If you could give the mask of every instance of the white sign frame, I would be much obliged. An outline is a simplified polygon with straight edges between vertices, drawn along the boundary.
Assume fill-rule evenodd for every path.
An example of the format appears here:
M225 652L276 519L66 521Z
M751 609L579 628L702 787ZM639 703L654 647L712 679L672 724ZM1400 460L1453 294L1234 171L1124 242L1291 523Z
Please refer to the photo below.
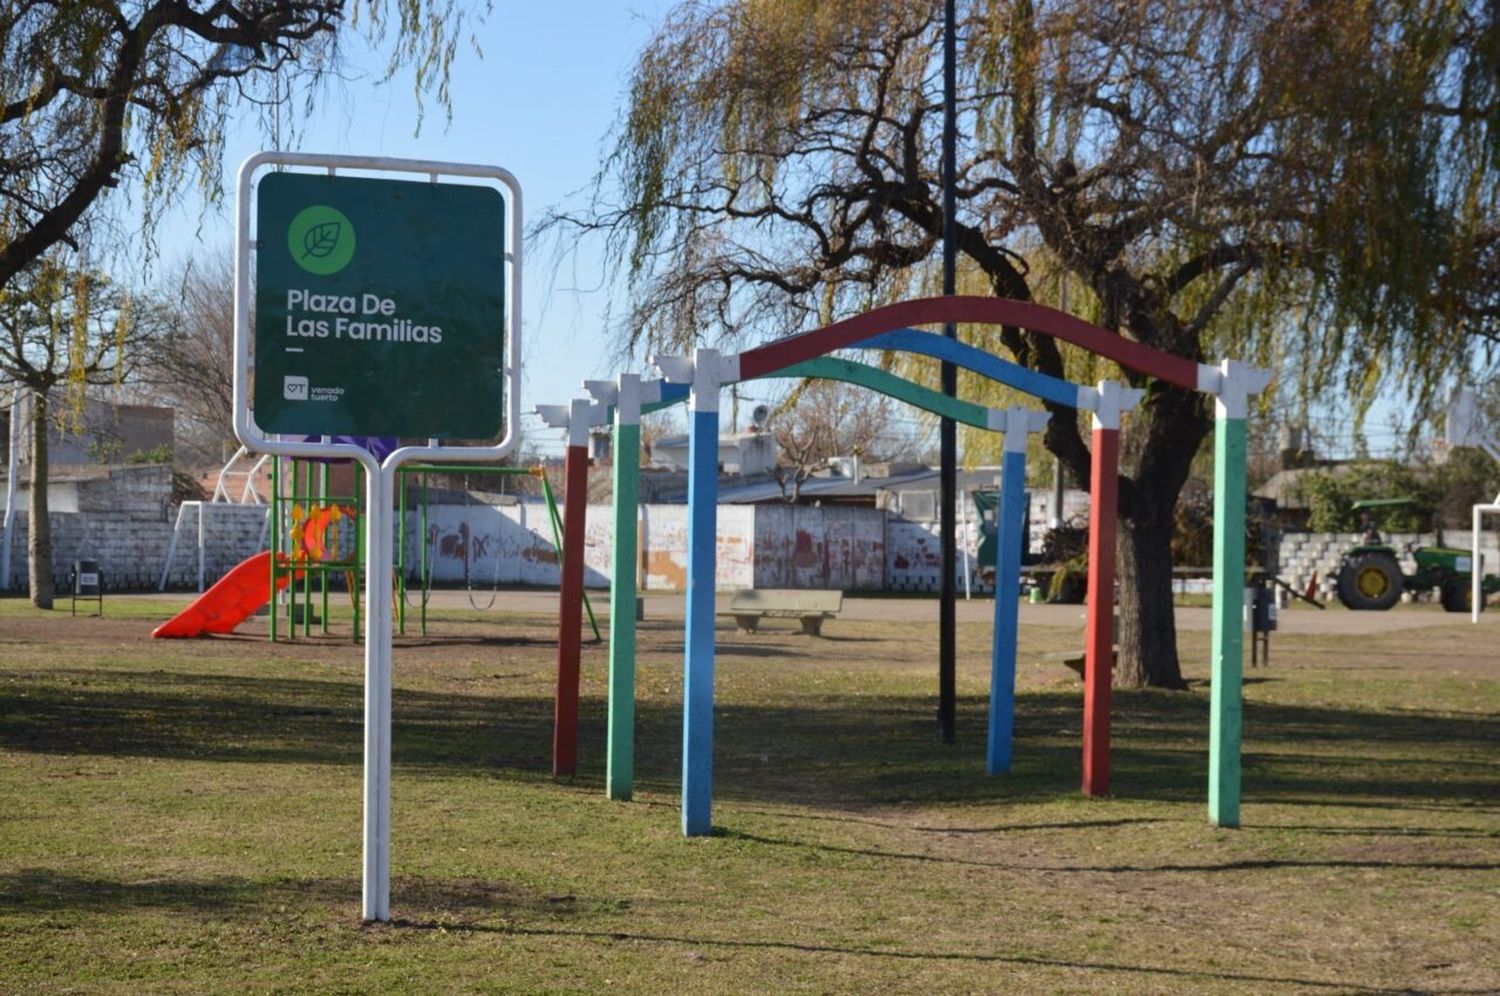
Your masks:
M521 187L512 173L499 167L391 158L266 151L249 156L239 168L235 241L233 413L235 437L249 450L274 456L349 459L359 462L366 472L365 711L362 917L367 921L389 921L391 733L391 615L393 548L393 508L398 467L407 462L495 462L513 452L520 443L522 264L524 230ZM506 298L505 435L493 446L405 446L379 461L361 446L328 442L288 442L265 435L256 424L249 403L251 285L250 260L256 245L252 232L252 198L256 171L273 166L308 167L336 175L339 170L423 175L436 184L440 176L497 180L508 202L505 254L508 282Z

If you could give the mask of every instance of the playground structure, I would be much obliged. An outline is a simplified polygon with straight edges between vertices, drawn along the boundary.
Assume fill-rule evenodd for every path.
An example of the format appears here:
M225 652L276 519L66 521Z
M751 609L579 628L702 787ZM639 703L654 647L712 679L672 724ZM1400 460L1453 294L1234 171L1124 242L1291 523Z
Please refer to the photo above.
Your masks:
M1209 816L1216 826L1239 825L1244 551L1245 425L1249 399L1269 384L1269 374L1230 360L1213 367L1151 349L1047 307L1001 299L950 297L902 302L730 357L702 347L691 357L656 357L661 381L642 381L636 374L584 384L595 399L595 413L573 406L574 425L602 419L605 407L614 407L615 579L612 587L607 794L614 799L629 799L633 772L634 616L624 599L634 597L634 583L620 572L636 558L634 524L640 414L687 399L690 407L688 582L684 672L682 824L686 836L706 834L711 830L716 470L719 389L728 383L765 377L829 377L858 383L945 416L1007 434L1000 484L998 573L987 765L992 774L1008 769L1013 707L1014 660L1026 433L1041 428L1036 411L992 412L930 392L872 367L826 355L842 348L897 349L941 358L1049 402L1093 413L1089 604L1086 638L1083 791L1090 796L1108 793L1115 521L1120 417L1140 400L1143 391L1107 381L1091 388L1058 381L963 344L908 327L949 321L1014 325L1067 340L1147 377L1216 396L1214 598L1210 732ZM579 593L568 587L563 602Z
M328 634L330 575L342 574L354 609L354 632L358 634L360 613L359 587L363 569L363 550L358 528L362 514L359 469L355 469L353 494L331 494L329 461L289 459L271 461L272 500L267 510L270 547L242 561L180 613L153 631L154 638L179 638L228 633L269 603L268 637L277 641L279 615L286 619L285 639L295 639L299 620L305 636L311 634L315 598L320 600L319 618L322 634ZM200 591L202 582L201 561L203 503L199 503ZM278 595L284 591L288 597L283 610Z
M563 549L562 524L554 492L542 467L527 468L477 464L404 464L398 471L397 539L396 544L397 632L406 635L408 605L411 601L407 558L409 505L407 477L420 476L417 531L418 543L417 581L420 634L428 635L428 604L432 587L433 558L432 551L433 536L428 519L430 505L428 476L436 473L512 477L531 477L539 480L555 547L561 563ZM478 609L492 607L495 595L492 590L489 604L481 606L475 602L471 555L476 538L471 527L464 541L465 581L472 607ZM600 630L586 591L582 599L596 638L600 639Z
M1045 377L980 350L907 327L889 328L890 318L848 332L854 320L729 358L704 349L692 358L657 358L664 379L644 382L631 375L587 385L596 400L538 409L546 421L569 430L566 473L570 493L582 493L588 427L605 423L612 407L615 425L615 564L634 565L640 414L687 400L693 403L693 439L717 439L717 416L707 394L742 378L788 377L836 379L862 385L933 413L1004 435L1004 456L998 483L996 608L991 658L991 701L985 768L993 775L1010 769L1020 556L1024 516L1025 439L1046 426L1046 414L1022 409L996 411L946 397L869 365L821 354L809 337L825 337L828 348L895 349L940 358L1049 402L1093 413L1095 422L1089 615L1086 636L1083 784L1086 795L1109 792L1109 664L1113 656L1112 619L1101 618L1113 586L1114 484L1121 417L1144 393L1110 381L1091 388ZM697 466L714 452L702 444L690 458L688 626L684 718L684 833L703 834L710 826L711 788L713 623L699 618L705 603L712 609L713 550L699 538L712 535L713 500L704 485L713 471ZM289 502L291 529L278 529L278 556L257 558L233 579L236 585L265 576L264 592L301 589L302 605L311 607L314 575L320 575L326 629L328 574L343 571L357 597L359 554L340 556L339 524L358 525L359 498L329 494L327 464L291 461L291 491L283 496L278 472L275 500ZM561 524L550 488L542 478L563 574L552 768L560 776L576 771L578 660L582 608L588 607L582 585L582 543L568 541L575 532L581 538L583 502L568 502ZM617 565L612 591L607 792L611 798L629 799L633 776L634 578L623 578ZM1210 794L1211 819L1224 826L1238 820L1238 742L1225 746L1239 703L1216 681ZM1192 368L1194 384L1214 384L1210 368L1158 362L1132 344L1111 336L1127 359L1180 386ZM528 470L478 465L409 464L396 475L437 472L534 473ZM401 486L400 538L398 627L405 632L406 489ZM1238 627L1223 627L1215 617L1215 666L1238 644ZM423 502L422 623L426 633L425 594L431 589ZM1219 460L1218 486L1234 480L1233 460ZM1220 425L1219 445L1233 453L1234 425ZM1218 375L1245 378L1246 370L1227 363ZM1216 572L1233 559L1216 547ZM1062 323L1070 335L1087 341L1084 330ZM943 307L945 298L907 304ZM1221 402L1221 423L1239 421L1224 415L1231 407ZM304 633L312 620L303 612Z
M270 603L269 638L273 641L311 634L315 621L325 636L329 631L329 595L340 574L351 601L354 639L358 638L362 608L359 596L364 580L364 549L359 525L363 516L362 469L354 465L350 494L331 492L332 466L345 461L281 458L271 461L271 500L267 508L266 532L271 538L271 547L249 557L226 574L233 581L207 594L202 585L202 505L198 504L200 598L185 611L183 621L157 628L158 637L185 637L228 632ZM428 522L428 475L433 473L532 477L539 480L555 549L562 550L561 519L552 486L541 468L432 464L406 464L399 469L396 558L397 632L405 636L411 595L407 557L410 540L407 478L420 475L422 497L416 508L419 541L416 577L421 635L428 635L428 608L433 568ZM492 589L488 606L476 603L469 558L476 539L465 522L465 582L476 610L492 606L496 595ZM596 639L601 638L598 623L585 592L584 605ZM370 441L351 437L352 445L366 445ZM205 625L195 628L187 620L198 619Z
M329 461L291 458L272 460L271 549L278 554L270 560L271 575L267 594L270 606L268 636L274 643L278 638L279 599L273 594L284 589L288 596L284 612L287 639L295 639L299 622L305 635L311 635L313 618L316 614L322 634L328 634L330 580L335 574L343 577L353 610L353 635L359 633L361 609L359 595L365 564L365 552L359 528L363 513L363 469L354 464L351 491L343 495L330 492L332 469ZM315 613L313 607L316 596L320 609ZM299 599L297 579L302 581Z

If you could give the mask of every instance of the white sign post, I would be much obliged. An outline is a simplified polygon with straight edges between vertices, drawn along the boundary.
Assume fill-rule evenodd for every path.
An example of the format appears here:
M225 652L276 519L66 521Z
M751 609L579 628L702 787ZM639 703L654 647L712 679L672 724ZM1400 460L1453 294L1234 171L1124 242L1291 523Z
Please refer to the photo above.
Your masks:
M246 449L279 457L348 459L358 461L367 473L366 532L365 701L363 881L362 916L367 921L389 921L392 633L393 508L398 467L409 461L473 462L498 461L519 445L521 365L520 323L522 296L522 202L520 186L512 173L496 167L368 157L262 152L249 157L239 170L235 254L235 347L233 389L235 434ZM504 327L494 332L504 336L503 436L492 446L404 446L379 461L363 446L326 442L288 442L261 432L250 406L251 256L284 234L252 231L252 202L259 171L268 167L302 167L332 176L344 173L408 174L411 179L433 184L446 177L497 184L507 202L506 231L495 235L503 240L506 278ZM396 255L412 252L409 246L374 244L346 250ZM410 266L420 269L424 260L412 257ZM358 364L361 353L351 350L352 363ZM369 294L379 295L380 287L369 287Z

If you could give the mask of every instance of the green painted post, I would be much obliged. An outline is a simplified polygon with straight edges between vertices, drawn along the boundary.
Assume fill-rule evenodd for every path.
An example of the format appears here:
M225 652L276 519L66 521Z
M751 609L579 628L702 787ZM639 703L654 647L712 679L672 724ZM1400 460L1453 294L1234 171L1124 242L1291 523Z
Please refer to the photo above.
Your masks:
M428 633L428 625L427 607L430 594L432 565L429 561L429 548L427 536L429 527L428 521L430 498L428 473L424 471L422 475L421 544L422 601L421 606L421 635L425 637Z
M313 570L305 570L303 580L303 636L311 637L312 628L311 621L313 601ZM302 497L305 522L313 510L314 493L313 489L314 465L308 461L303 461L303 484ZM304 564L310 564L309 559L304 559Z
M271 556L270 567L270 588L268 628L270 642L277 642L278 608L277 601L280 560L282 500L281 495L281 457L274 455L271 459L271 482L272 501L269 542Z
M325 567L318 574L318 589L323 597L323 623L320 628L325 637L329 632L329 568ZM329 465L325 463L320 463L318 471L318 487L323 493L323 501L317 503L324 508L329 507ZM338 549L332 554L338 560Z
M1240 819L1242 720L1243 646L1243 595L1245 554L1246 424L1244 418L1225 418L1221 404L1215 435L1215 522L1213 556L1215 613L1212 619L1209 808L1211 821L1217 826L1238 827Z
M353 578L351 601L353 612L353 637L356 642L360 640L362 632L360 590L366 565L366 530L362 527L364 517L367 511L365 504L364 472L362 463L356 462L354 466L354 498L360 527L355 529L355 568L349 577Z
M640 383L638 375L624 373L618 378L613 447L613 529L612 578L610 591L607 740L607 798L626 802L632 798L635 723L636 589L638 482L640 455Z
M1245 572L1246 484L1246 423L1249 397L1264 390L1271 378L1268 371L1254 369L1236 361L1226 361L1218 367L1200 366L1200 388L1216 393L1214 576L1214 611L1212 623L1208 806L1210 821L1218 827L1240 826L1243 686L1243 619Z

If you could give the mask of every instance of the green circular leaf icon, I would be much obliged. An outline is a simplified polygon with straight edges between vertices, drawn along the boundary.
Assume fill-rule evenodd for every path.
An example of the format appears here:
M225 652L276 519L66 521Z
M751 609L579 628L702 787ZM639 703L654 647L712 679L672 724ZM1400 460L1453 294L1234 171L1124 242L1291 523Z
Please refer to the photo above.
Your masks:
M355 250L356 240L354 229L347 216L335 208L325 205L312 205L297 213L289 226L287 236L288 248L297 264L310 273L326 276L339 272L351 261Z

